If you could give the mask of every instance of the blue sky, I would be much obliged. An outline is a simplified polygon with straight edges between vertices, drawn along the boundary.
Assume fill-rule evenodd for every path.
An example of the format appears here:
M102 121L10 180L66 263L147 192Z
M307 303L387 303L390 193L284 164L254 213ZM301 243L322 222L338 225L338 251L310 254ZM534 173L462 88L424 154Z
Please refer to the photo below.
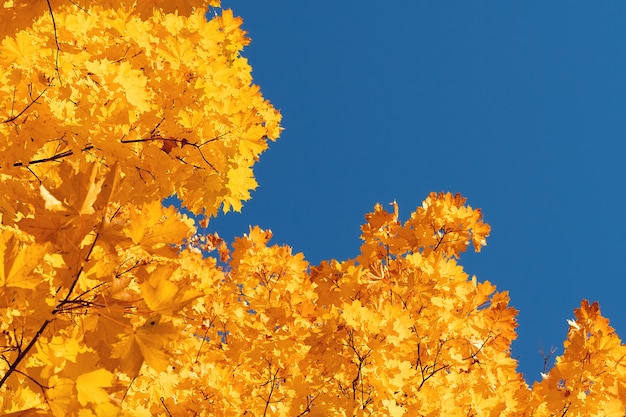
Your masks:
M539 349L561 348L574 310L583 298L600 302L601 310L622 337L626 337L625 277L626 187L626 2L452 1L348 1L327 3L284 1L222 1L242 18L253 43L244 52L254 69L254 78L267 98L283 113L284 134L262 157L255 170L260 185L242 211L212 220L210 228L229 240L257 224L274 232L274 242L288 244L314 264L324 259L348 259L358 254L360 224L376 202L398 201L403 219L432 191L461 192L472 207L481 207L493 231L483 252L460 257L466 272L510 292L512 306L520 310L518 336L512 351L528 381L538 380L544 364Z

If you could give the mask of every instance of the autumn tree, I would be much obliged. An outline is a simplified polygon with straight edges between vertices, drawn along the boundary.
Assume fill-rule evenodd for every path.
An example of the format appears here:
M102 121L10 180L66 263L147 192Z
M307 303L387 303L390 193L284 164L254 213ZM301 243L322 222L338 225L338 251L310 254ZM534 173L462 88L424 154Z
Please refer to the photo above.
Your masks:
M128 2L109 0L95 4L82 0L8 0L0 7L0 172L2 192L0 196L0 409L4 415L104 416L253 415L367 416L624 416L626 401L626 349L595 305L584 301L570 322L564 353L541 381L528 387L509 352L517 323L507 293L466 274L458 262L464 250L484 247L490 230L480 211L469 207L461 196L434 192L402 222L395 202L389 211L378 204L365 220L360 255L353 260L324 262L314 267L287 246L270 246L271 233L255 227L229 246L215 234L206 234L206 223L220 211L239 210L256 185L251 169L269 142L280 135L280 116L252 82L250 66L240 53L249 40L231 11L219 9L219 2L197 0ZM194 217L161 203L174 194Z

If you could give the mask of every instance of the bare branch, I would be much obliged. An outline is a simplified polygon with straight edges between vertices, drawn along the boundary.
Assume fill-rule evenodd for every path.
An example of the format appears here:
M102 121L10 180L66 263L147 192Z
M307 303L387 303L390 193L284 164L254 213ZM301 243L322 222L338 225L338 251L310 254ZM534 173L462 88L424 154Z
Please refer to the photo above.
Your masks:
M160 401L162 404L168 416L168 417L172 417L172 415L165 403L164 401L164 397L160 397Z
M20 167L25 166L42 163L54 161L73 155L73 150L67 150L54 154L53 156L49 157L32 160L26 163L21 162L17 162L12 165L15 167ZM84 152L95 148L93 145L88 145L80 150Z
M10 123L14 121L20 117L34 104L41 98L47 89L48 89L49 85L48 84L38 95L38 96L31 100L31 102L27 105L16 115L10 117L2 122L3 123Z
M227 133L218 136L201 143L195 143L191 142L185 138L179 139L180 138L164 137L160 136L157 132L158 128L163 121L162 119L151 132L151 136L146 138L132 139L121 139L121 143L139 143L155 141L172 142L178 144L182 147L187 146L191 146L195 148L205 163L214 171L219 174L219 172L211 162L207 159L202 150L202 146L220 139L226 135ZM187 163L187 162L181 160L182 162Z
M48 319L44 321L44 322L26 347L18 356L13 362L0 380L0 389L9 377L16 371L18 366L26 356L30 350L34 345L47 327L54 319Z
M53 26L54 38L56 46L55 69L59 78L59 81L62 85L62 81L60 76L59 65L59 58L60 46L58 40L56 23L50 0L46 0L51 18Z

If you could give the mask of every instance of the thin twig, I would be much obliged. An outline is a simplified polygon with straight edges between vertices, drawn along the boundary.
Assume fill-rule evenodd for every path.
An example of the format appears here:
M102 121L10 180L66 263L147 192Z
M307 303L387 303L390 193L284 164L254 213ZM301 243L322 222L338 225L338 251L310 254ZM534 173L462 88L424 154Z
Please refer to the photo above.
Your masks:
M172 142L177 143L181 145L181 147L188 145L193 147L197 149L201 157L206 164L214 171L219 174L219 172L212 163L208 161L201 148L203 146L222 137L223 135L216 137L199 144L188 141L186 138L181 139L168 137L163 137L156 135L147 138L133 139L121 139L121 143L138 143L156 141Z
M25 349L21 352L5 373L0 382L0 389L9 377L15 372L17 367L25 357L47 327L54 319L46 319L42 325Z
M23 108L17 115L13 116L10 117L2 122L3 123L9 123L14 121L20 117L23 114L35 103L41 98L47 89L48 89L49 85L42 90L36 98L32 99L30 103Z
M160 400L168 416L168 417L172 417L172 415L165 403L164 401L164 397L160 397Z
M73 150L65 150L67 151L60 152L50 157L43 158L29 161L25 164L22 162L17 162L12 165L17 167L30 165L47 162L54 161L73 155ZM95 148L93 145L86 145L81 151L85 152Z
M56 23L53 12L51 4L49 0L46 0L51 18L53 26L54 36L56 47L55 69L61 85L63 84L61 78L59 68L59 58L60 46L58 40Z

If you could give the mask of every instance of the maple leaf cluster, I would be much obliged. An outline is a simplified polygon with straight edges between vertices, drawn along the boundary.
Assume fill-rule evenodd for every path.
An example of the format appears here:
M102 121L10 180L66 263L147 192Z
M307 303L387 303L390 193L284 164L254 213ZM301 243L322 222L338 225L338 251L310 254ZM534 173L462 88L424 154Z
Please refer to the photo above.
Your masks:
M433 193L402 223L396 203L389 212L379 205L365 217L360 254L353 260L324 262L314 267L287 246L270 245L271 233L256 227L229 246L218 235L201 232L219 211L239 210L256 185L251 167L280 131L280 115L252 83L251 68L240 53L248 41L240 20L216 1L89 1L7 0L0 3L0 237L0 412L15 416L331 415L452 416L624 416L626 403L626 349L595 304L582 303L570 325L563 355L541 381L528 387L509 352L517 321L507 293L466 274L457 260L470 247L479 252L490 232L480 210L471 208L460 195ZM175 194L197 218L162 204L163 199Z

